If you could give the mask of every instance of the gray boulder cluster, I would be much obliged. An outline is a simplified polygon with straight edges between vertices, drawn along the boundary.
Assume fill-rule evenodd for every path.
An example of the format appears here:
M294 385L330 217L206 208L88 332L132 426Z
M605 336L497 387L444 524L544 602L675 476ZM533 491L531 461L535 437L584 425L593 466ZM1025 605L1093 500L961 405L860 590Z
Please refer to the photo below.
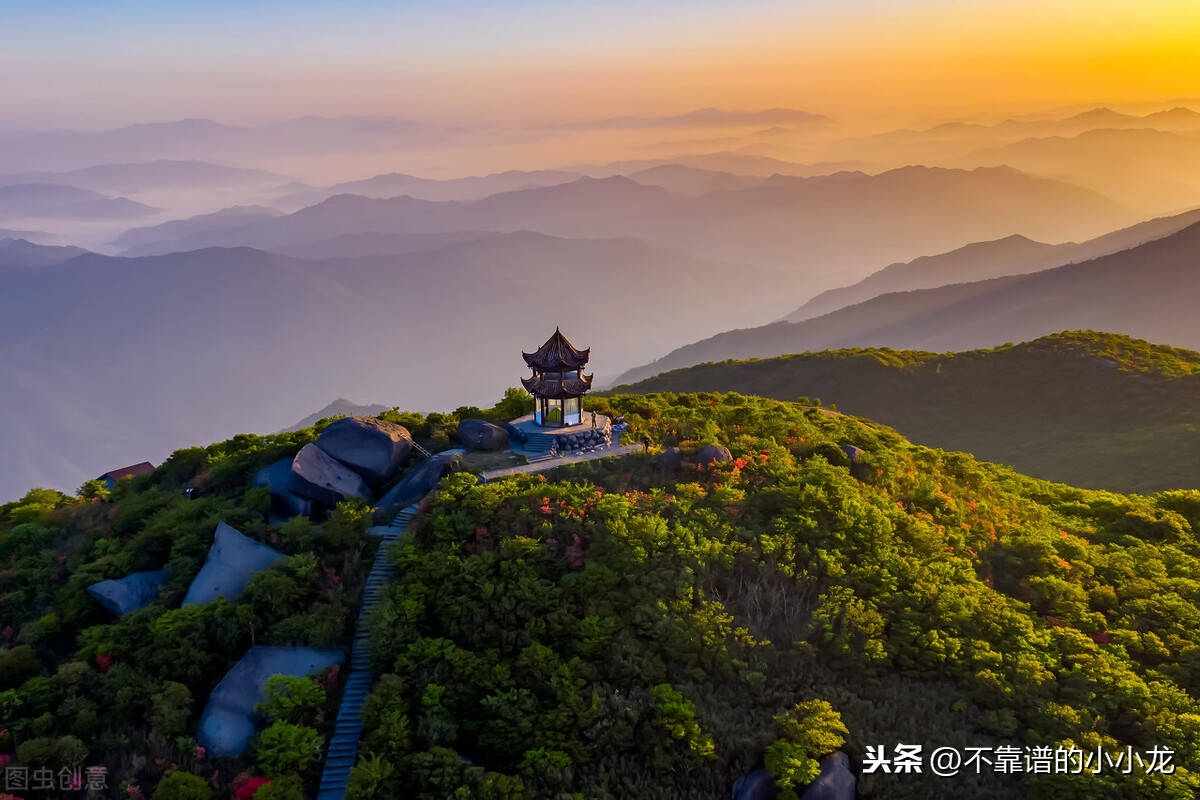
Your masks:
M222 521L216 526L213 544L207 553L205 563L193 579L182 602L183 606L209 602L221 597L233 600L241 595L254 572L261 571L286 558L284 554L265 544L253 540ZM167 576L165 569L133 573L121 579L101 581L88 587L87 591L114 615L120 616L148 605L157 599L160 587Z
M377 502L378 512L383 514L403 508L416 502L436 487L444 476L461 468L463 457L466 451L462 449L452 449L435 454L415 467Z
M344 659L343 651L288 647L254 646L230 670L211 693L198 724L197 740L213 756L237 756L243 752L257 729L258 716L255 711L256 704L264 702L266 682L273 675L303 676L342 663Z
M165 569L132 573L124 578L101 581L88 587L87 592L109 611L118 617L149 604L157 598L160 587L167 575Z
M509 431L501 427L482 419L464 419L459 422L456 433L456 437L466 448L481 450L499 450L508 447Z
M611 426L606 426L602 428L586 429L578 433L564 434L556 437L559 450L563 452L578 452L611 445L612 437Z
M411 436L404 426L370 417L349 417L330 423L314 443L306 444L292 459L283 459L259 471L253 479L253 486L269 488L272 496L272 514L279 518L313 514L314 505L328 507L351 497L360 497L369 502L373 500L375 490L393 478L412 452Z
M701 448L696 454L695 458L697 465L706 466L715 462L728 462L733 460L732 454L728 448L724 446L715 444L709 444Z
M214 544L209 550L204 564L191 583L183 601L184 606L201 603L206 603L221 597L232 600L241 595L253 572L264 570L286 558L284 554L267 545L249 538L222 521L218 525L214 535Z
M592 428L585 428L577 433L565 433L554 438L560 452L577 452L594 450L598 447L606 447L612 445L612 423L606 420L603 426Z

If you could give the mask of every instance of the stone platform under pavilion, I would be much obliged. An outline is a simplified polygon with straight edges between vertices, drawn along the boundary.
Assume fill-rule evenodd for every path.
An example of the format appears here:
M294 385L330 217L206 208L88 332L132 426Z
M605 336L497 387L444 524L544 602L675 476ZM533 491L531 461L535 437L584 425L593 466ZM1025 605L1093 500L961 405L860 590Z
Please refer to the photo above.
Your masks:
M550 427L538 425L533 413L511 420L510 424L528 436L533 435L561 436L579 433L595 428L601 430L611 427L611 420L607 416L584 410L582 414L582 419L580 423L575 425L555 427ZM593 417L596 422L593 426Z

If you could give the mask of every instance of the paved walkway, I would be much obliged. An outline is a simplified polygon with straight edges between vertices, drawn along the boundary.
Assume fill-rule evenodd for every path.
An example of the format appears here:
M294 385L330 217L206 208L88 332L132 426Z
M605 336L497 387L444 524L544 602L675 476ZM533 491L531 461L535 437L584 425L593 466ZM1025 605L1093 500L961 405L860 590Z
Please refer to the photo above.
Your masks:
M370 528L369 533L380 537L381 542L365 584L351 655L349 671L333 733L326 755L317 800L340 800L344 797L350 772L357 757L359 739L362 733L361 708L372 682L372 674L369 656L368 627L369 613L379 599L379 594L392 576L394 568L387 555L390 545L405 533L407 524L417 513L415 506L410 506L398 512L391 525Z
M578 454L545 458L532 463L511 467L501 468L481 473L481 478L485 482L512 475L536 473L556 468L560 466L588 461L601 458L625 455L641 451L641 444L623 446L617 445Z

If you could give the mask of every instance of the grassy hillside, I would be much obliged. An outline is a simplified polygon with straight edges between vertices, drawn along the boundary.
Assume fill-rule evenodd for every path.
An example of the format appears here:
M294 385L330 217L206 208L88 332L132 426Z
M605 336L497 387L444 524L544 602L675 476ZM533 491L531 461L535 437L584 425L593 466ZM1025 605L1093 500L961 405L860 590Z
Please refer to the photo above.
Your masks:
M611 407L657 441L691 452L704 441L725 442L737 460L699 468L687 457L678 470L661 470L653 454L589 463L555 473L477 486L469 476L448 479L393 556L400 569L374 622L371 640L380 676L364 710L364 749L352 781L355 798L456 797L718 798L763 758L784 785L804 782L818 756L839 745L856 758L870 745L977 746L1176 747L1175 774L1025 775L863 775L861 798L1014 798L1191 797L1197 785L1200 675L1196 670L1200 492L1175 492L1142 500L1035 481L962 455L911 446L888 428L791 404L733 394L614 396ZM856 463L847 461L845 443L863 449Z
M1118 335L1090 332L1067 332L1016 345L958 353L933 353L872 348L828 351L768 359L712 363L668 372L622 388L631 391L733 391L791 400L804 395L835 403L840 411L887 423L912 440L933 447L966 451L986 460L1008 464L1027 474L1080 486L1142 492L1200 486L1200 353L1158 345Z
M1047 484L963 455L914 446L884 426L803 406L734 394L597 397L594 409L626 416L633 436L683 448L682 464L665 468L651 452L481 485L469 474L447 477L391 556L400 568L371 621L374 680L351 798L716 798L763 759L783 785L802 786L828 751L840 747L858 762L868 745L995 746L1165 747L1174 750L1174 774L1024 775L863 775L862 798L1186 798L1199 787L1200 654L1200 491L1132 497ZM195 725L209 690L251 643L347 647L364 566L371 558L365 507L346 503L321 522L268 520L265 491L247 489L254 471L315 437L312 429L179 451L154 473L122 483L111 497L78 498L40 490L0 508L0 753L11 764L106 764L114 797L242 799L251 776L273 776L271 799L310 797L319 765L307 743L326 734L340 690L336 677L279 702L290 725L316 733L258 741L245 757L223 760L196 750ZM178 608L219 518L288 553L290 560L254 578L242 599ZM166 564L172 575L157 602L114 622L83 591L88 583ZM392 413L430 447L444 447L455 416ZM731 448L731 461L697 467L696 448L717 441ZM1130 356L1130 363L1190 371L1196 362L1185 354L1165 367L1158 352ZM203 495L187 501L185 485L203 486Z

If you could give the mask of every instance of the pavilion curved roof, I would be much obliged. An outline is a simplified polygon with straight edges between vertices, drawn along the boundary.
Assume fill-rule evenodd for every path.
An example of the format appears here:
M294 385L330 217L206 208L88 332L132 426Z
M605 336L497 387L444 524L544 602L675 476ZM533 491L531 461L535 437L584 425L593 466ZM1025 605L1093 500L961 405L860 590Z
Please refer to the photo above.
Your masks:
M577 349L567 340L557 326L554 334L540 347L533 353L522 353L524 359L528 366L536 371L555 371L580 369L588 363L591 348L583 349Z
M522 379L523 386L530 394L551 399L558 399L581 396L591 388L593 375L582 375L578 377L573 376L565 379L549 378L536 376Z

